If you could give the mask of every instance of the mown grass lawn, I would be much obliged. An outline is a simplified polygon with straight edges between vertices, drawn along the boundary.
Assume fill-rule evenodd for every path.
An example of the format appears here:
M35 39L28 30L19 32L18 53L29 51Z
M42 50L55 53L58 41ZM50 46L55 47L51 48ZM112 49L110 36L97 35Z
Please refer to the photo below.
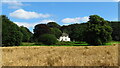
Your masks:
M106 45L111 45L116 44L120 44L120 41L112 41L105 44Z
M43 45L45 44L38 45L34 44L36 43L23 42L22 45L19 46L93 46L91 45L86 44L88 43L82 42L59 42L53 45ZM120 44L120 41L112 41L110 42L109 42L104 45L100 45L100 46L104 46L116 44Z

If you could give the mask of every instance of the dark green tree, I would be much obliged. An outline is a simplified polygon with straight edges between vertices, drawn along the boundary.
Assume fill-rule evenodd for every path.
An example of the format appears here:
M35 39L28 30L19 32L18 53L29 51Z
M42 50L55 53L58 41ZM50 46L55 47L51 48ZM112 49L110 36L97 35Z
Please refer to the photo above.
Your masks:
M51 28L60 28L60 25L55 22L50 22L46 24L48 25L47 26Z
M22 42L30 42L32 35L32 34L27 27L21 26L20 25L20 30L23 35L22 38Z
M2 46L2 16L0 16L0 46Z
M120 22L118 21L112 21L110 22L109 22L111 27L112 27L113 30L112 35L112 40L116 41L120 41Z
M51 34L53 34L57 37L55 38L59 38L62 34L62 31L60 29L56 28L51 28Z
M61 26L60 30L64 33L70 34L71 30L71 26L70 25L66 26L64 25L62 26Z
M85 38L87 43L91 45L102 45L111 40L112 39L111 35L112 31L112 29L109 25L108 22L104 20L104 19L97 15L91 15L88 22L88 26L86 30L87 30L86 33L85 37L86 36L86 38Z
M39 24L35 26L34 31L33 37L34 41L37 41L41 35L46 34L50 34L50 30L51 31L49 27L45 24Z
M71 31L69 34L70 37L72 41L84 41L84 36L85 38L84 33L85 32L87 25L86 27L86 23L82 23L80 24L74 24L70 25Z
M19 27L14 23L8 19L5 15L1 15L0 17L2 18L2 46L17 46L21 44L22 40L22 33L20 31Z
M38 40L38 42L40 42L46 45L52 45L56 43L57 41L57 37L56 39L55 35L51 34L43 34L43 36L42 34Z
M68 34L69 34L69 36L72 42L73 41L84 41L85 34L84 36L84 34L86 30L87 24L85 23L81 23L79 24L73 24L66 26L62 26L61 28L62 32L64 32Z

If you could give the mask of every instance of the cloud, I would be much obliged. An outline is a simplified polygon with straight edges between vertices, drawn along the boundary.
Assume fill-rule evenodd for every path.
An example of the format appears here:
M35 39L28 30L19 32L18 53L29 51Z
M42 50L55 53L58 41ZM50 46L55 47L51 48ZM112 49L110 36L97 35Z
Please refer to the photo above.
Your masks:
M13 22L15 23L19 26L24 26L28 28L34 27L35 25L40 24L47 24L49 22L57 22L53 20L43 20L41 21L32 23L26 22Z
M82 17L70 18L66 18L61 21L64 23L74 23L87 22L89 19L89 17L85 16L87 17Z
M28 28L32 27L36 24L35 23L31 23L31 24L27 22L13 22L15 23L19 26L24 26Z
M45 14L39 13L41 14L34 12L26 11L22 9L19 9L15 11L11 13L10 12L10 16L15 18L22 19L26 19L39 18L46 18L51 16L49 14Z
M114 0L112 1L119 2L120 0Z
M15 23L19 26L23 26L28 28L28 29L32 28L32 30L30 30L33 34L33 29L35 25L40 24L47 24L49 22L57 22L53 20L43 20L41 21L32 23L26 22L13 22Z
M12 2L5 1L7 2L2 2L9 5L11 5L22 6L24 5L20 2L16 1L10 1Z
M117 0L18 0L23 2L112 2ZM7 0L7 1L14 1L14 0ZM4 1L4 0L3 0ZM6 0L5 1L6 1Z
M119 21L119 18L112 18L114 19L110 19L109 21Z
M22 3L22 2L14 0L8 1L10 0L3 0L3 4L8 4L8 8L15 9L19 9L23 6L26 5Z
M49 22L57 22L53 20L41 20L43 21L38 22L42 24L47 24Z

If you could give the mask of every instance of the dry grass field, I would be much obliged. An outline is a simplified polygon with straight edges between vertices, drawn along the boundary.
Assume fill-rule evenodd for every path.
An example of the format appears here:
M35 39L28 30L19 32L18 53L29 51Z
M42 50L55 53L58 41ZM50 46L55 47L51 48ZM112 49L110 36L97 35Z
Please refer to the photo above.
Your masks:
M11 47L0 47L0 48L2 51L2 65L5 66L117 66L118 64L118 45L113 45L111 46L27 46Z

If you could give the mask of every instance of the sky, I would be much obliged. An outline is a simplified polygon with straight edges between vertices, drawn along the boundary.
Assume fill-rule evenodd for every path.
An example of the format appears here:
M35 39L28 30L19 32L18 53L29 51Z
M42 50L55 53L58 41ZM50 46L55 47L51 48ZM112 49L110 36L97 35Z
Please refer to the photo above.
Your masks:
M4 1L15 1L28 2L116 2L120 1L120 0L1 0Z
M89 20L89 16L92 15L98 15L105 19L106 20L113 21L117 21L118 19L118 2L116 2L117 0L113 2L20 2L16 1L12 2L3 2L2 5L2 14L7 16L9 19L15 23L20 26L24 26L30 29L31 32L33 32L34 26L37 24L47 24L49 22L56 22L61 25L67 25L77 23L84 23L88 21Z

